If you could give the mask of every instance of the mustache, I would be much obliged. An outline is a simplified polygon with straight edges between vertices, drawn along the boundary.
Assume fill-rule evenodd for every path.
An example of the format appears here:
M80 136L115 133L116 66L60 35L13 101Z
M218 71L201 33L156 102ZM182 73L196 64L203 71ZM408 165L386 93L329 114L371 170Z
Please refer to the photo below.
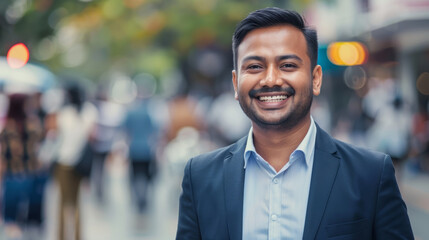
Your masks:
M275 86L273 87L265 87L258 89L253 89L249 91L249 96L252 97L256 97L256 95L264 93L270 93L274 92L278 93L282 93L282 92L289 96L293 95L295 94L295 90L291 87L287 87L283 88L279 86Z

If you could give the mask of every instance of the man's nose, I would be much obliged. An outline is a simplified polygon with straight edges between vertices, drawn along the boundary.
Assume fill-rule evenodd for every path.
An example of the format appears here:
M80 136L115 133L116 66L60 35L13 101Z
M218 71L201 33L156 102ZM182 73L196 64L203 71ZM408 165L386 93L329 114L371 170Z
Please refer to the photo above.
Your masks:
M282 85L282 81L280 77L279 71L280 70L273 66L271 66L267 68L266 74L260 82L261 87L267 87L280 86Z

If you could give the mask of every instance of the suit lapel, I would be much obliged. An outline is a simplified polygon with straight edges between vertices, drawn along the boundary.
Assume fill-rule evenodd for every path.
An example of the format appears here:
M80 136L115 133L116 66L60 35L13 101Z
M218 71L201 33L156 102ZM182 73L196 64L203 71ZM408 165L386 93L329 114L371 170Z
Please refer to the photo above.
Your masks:
M325 210L331 191L333 184L335 180L340 163L339 158L336 154L337 151L334 143L331 137L318 126L317 127L317 133L315 150L313 168L308 202L306 216L303 239L306 240L314 239L317 232Z
M244 161L243 159L245 146L247 138L243 138L235 145L235 149L231 149L231 154L224 161L223 172L224 170L224 188L225 194L226 216L229 235L231 240L238 240L242 238L242 227L243 205L244 183Z

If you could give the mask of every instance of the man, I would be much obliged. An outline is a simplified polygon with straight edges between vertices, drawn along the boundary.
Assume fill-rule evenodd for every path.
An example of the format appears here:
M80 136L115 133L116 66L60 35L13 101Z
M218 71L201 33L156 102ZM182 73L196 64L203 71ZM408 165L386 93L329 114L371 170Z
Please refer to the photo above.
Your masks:
M391 160L387 155L357 148L334 139L316 125L310 115L310 111L313 95L319 95L322 81L322 69L317 63L317 33L306 26L299 13L275 8L266 8L252 13L237 26L233 39L234 67L232 74L235 96L243 110L252 122L252 127L247 137L230 146L191 159L186 166L182 185L183 191L180 201L178 230L176 239L197 239L331 239L414 239L406 209L397 185Z

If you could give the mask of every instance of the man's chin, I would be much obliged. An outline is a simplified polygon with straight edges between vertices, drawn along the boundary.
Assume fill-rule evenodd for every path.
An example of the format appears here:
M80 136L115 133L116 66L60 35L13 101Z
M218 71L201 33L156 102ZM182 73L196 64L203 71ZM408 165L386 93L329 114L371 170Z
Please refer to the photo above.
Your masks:
M300 115L300 113L298 117L298 115L293 116L289 115L285 116L285 115L279 118L272 118L270 119L266 117L260 116L252 116L251 118L252 122L256 124L259 128L269 130L291 130L298 126L300 122L305 121L304 119L305 119L308 114L304 114Z
M260 127L260 128L269 130L272 129L276 130L277 129L286 129L290 127L290 124L288 118L280 119L269 119L255 118L253 119L252 119L254 123Z

